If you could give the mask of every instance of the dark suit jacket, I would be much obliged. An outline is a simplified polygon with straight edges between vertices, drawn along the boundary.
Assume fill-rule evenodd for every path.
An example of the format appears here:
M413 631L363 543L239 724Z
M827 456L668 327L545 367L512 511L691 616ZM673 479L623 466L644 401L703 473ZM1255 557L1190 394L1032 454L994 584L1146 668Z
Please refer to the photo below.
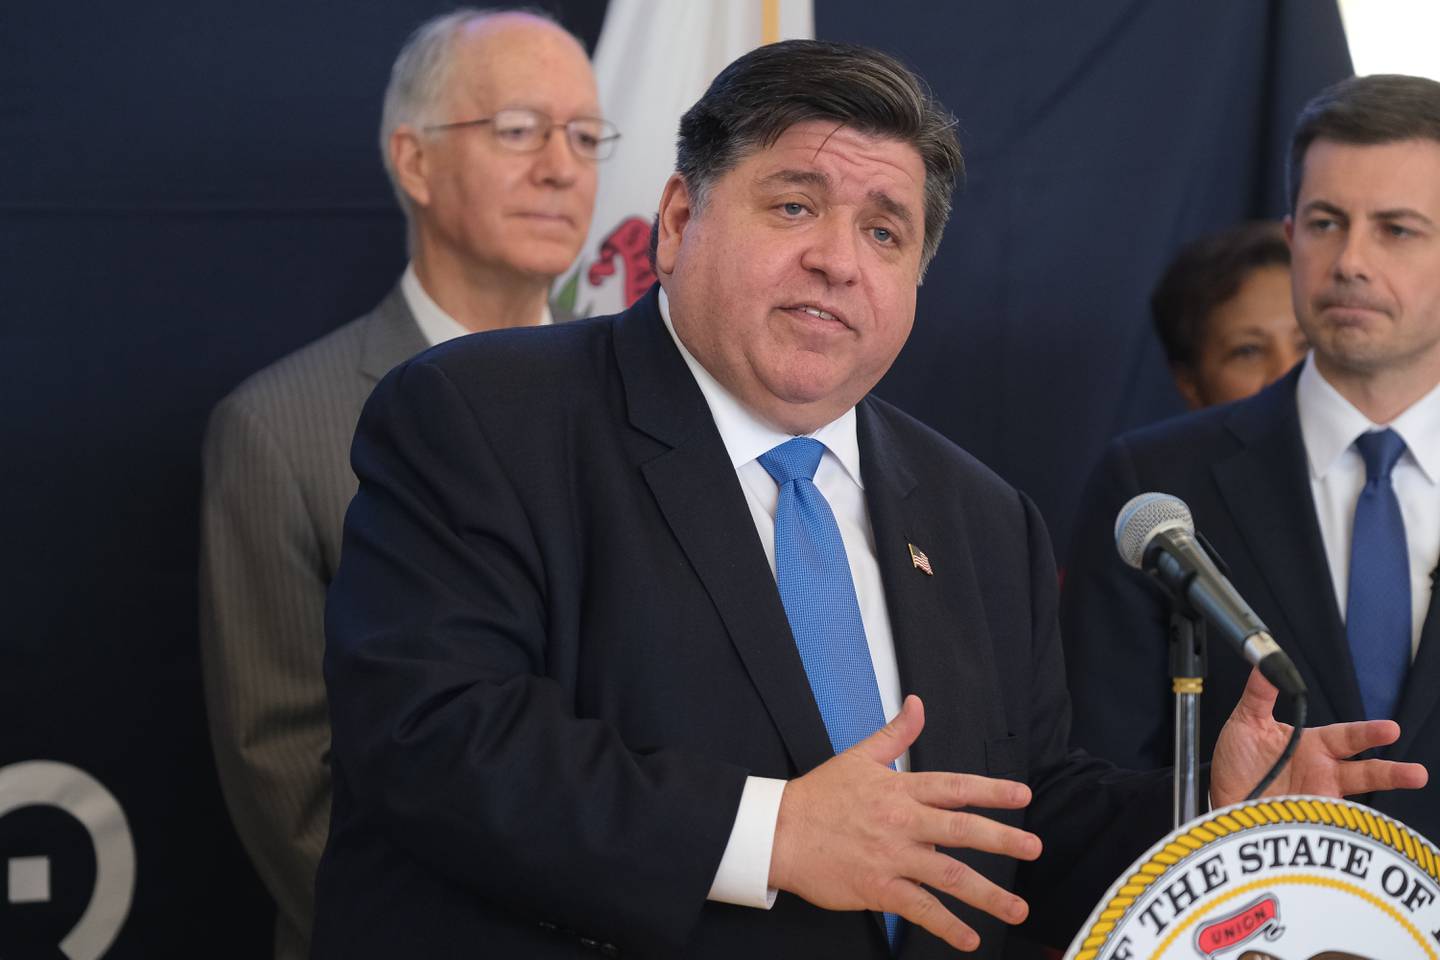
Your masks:
M1117 512L1132 495L1148 491L1170 492L1190 505L1196 525L1231 567L1232 581L1295 662L1308 687L1310 725L1364 719L1351 655L1332 584L1313 503L1296 402L1299 368L1253 398L1189 415L1122 436L1110 444L1085 493L1062 597L1062 627L1075 714L1075 743L1121 764L1148 766L1172 762L1173 703L1168 676L1168 604L1159 586L1119 560L1112 532ZM1423 762L1440 775L1440 716L1433 691L1440 678L1440 620L1433 594L1421 644L1398 709L1403 738L1383 753L1384 757ZM1202 700L1201 757L1209 756L1220 729L1244 687L1249 666L1217 640L1209 650L1209 675ZM1432 838L1440 837L1440 788L1433 784L1422 791L1397 791L1360 798ZM1289 720L1283 700L1277 714Z
M585 945L641 957L889 957L876 916L822 911L784 893L770 912L706 902L747 774L790 779L822 763L832 752L734 470L701 395L661 322L653 291L620 317L466 338L428 352L385 378L365 409L352 453L361 488L347 516L343 558L327 609L326 673L332 709L335 794L331 833L318 878L315 957L586 956ZM904 689L925 699L928 725L911 752L913 766L1029 780L1039 797L1028 812L996 815L1035 828L1047 842L1045 865L1031 880L1070 928L1132 854L1163 831L1168 810L1110 847L1087 883L1061 887L1098 831L1156 779L1123 776L1099 761L1067 754L1068 711L1055 618L1055 578L1046 535L1034 506L955 446L884 403L868 398L857 411L862 469ZM969 852L964 859L1005 886L1016 883L1014 862ZM1001 925L960 910L986 939L985 956L999 956ZM911 930L902 956L941 956L939 941ZM913 569L907 543L928 553L934 577Z

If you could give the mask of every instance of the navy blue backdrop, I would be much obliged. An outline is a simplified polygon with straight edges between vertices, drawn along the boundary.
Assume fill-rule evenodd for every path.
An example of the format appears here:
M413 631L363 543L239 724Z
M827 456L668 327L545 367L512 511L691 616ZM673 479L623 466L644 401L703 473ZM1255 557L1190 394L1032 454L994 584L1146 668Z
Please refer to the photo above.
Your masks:
M260 957L268 947L271 909L224 817L204 727L195 637L196 522L201 428L210 406L248 373L372 306L403 267L403 233L378 161L375 129L387 67L406 31L447 4L426 1L64 6L21 0L0 14L0 495L0 596L5 597L0 672L0 863L48 857L49 899L0 895L0 955L49 956L83 909L98 868L89 838L70 815L37 802L11 813L4 792L24 761L51 760L93 776L124 810L136 853L135 899L109 957ZM1179 410L1143 311L1150 283L1180 242L1243 217L1280 214L1283 137L1300 102L1350 69L1334 7L1318 0L1089 0L888 4L882 17L866 0L817 0L817 35L883 46L914 65L961 118L971 177L922 292L916 332L881 391L970 449L1037 498L1061 544L1087 463L1115 430ZM592 43L603 15L603 0L546 3Z

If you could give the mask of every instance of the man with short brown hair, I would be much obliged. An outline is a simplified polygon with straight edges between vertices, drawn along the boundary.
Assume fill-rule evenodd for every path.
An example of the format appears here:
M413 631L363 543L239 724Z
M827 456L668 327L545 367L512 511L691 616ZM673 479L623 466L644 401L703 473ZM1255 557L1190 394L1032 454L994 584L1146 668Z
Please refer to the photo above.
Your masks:
M1111 532L1119 506L1140 491L1162 490L1182 498L1231 569L1231 578L1296 664L1309 689L1309 716L1316 723L1385 718L1399 721L1403 737L1380 756L1440 764L1440 715L1432 692L1440 676L1440 612L1434 584L1440 553L1440 83L1423 78L1380 75L1348 79L1319 94L1301 111L1292 137L1288 218L1294 310L1312 349L1303 365L1254 398L1136 431L1113 441L1090 483L1063 594L1062 620L1078 744L1126 765L1168 763L1173 735L1167 665L1167 606L1158 586L1116 560ZM1249 671L1225 649L1211 649L1201 719L1201 755L1213 744ZM1440 792L1430 789L1379 794L1367 801L1433 838L1440 837Z

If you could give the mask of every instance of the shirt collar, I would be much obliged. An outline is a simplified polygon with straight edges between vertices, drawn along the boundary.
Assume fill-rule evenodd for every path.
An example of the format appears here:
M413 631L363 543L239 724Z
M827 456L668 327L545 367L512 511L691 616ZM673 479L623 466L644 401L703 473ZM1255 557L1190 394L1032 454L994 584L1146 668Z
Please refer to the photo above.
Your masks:
M1298 381L1296 398L1301 430L1312 476L1319 480L1333 467L1362 433L1388 427L1396 431L1405 442L1409 455L1432 485L1440 478L1440 383L1388 424L1376 424L1345 399L1319 372L1315 365L1313 351L1307 357Z
M1408 451L1431 484L1440 483L1440 384L1436 384L1428 393L1393 420L1390 425L1405 440Z
M688 350L676 334L670 314L666 292L659 290L659 309L666 328L702 393L734 467L738 468L794 437L766 423L755 415L713 377ZM821 442L836 459L855 483L862 489L855 408L851 407L838 418L807 435Z
M440 307L424 289L417 276L412 263L409 263L401 279L401 291L408 306L428 344L433 346L472 332L463 326ZM540 325L549 325L554 322L548 304L543 308Z

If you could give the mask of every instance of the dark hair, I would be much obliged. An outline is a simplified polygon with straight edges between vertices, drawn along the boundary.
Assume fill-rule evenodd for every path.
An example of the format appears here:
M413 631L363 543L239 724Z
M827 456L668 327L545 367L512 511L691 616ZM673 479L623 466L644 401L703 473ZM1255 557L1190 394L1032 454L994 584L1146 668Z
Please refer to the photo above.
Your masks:
M1156 331L1164 347L1168 363L1172 366L1187 366L1193 364L1196 347L1214 310L1235 296L1246 279L1257 269L1268 266L1289 266L1291 257L1282 228L1277 222L1259 221L1243 224L1199 239L1185 246L1167 268L1151 297L1151 311Z
M1315 140L1328 140L1343 144L1370 145L1413 139L1440 140L1440 83L1426 78L1391 74L1349 78L1327 88L1307 103L1298 116L1292 134L1287 160L1287 187L1290 209L1294 213L1300 189L1306 151Z
M808 40L790 40L761 46L729 64L680 120L676 165L697 209L702 208L713 183L751 153L772 146L792 125L813 120L836 121L863 133L896 139L915 147L925 165L924 234L921 259L921 275L937 249L949 214L953 190L964 174L963 156L954 132L956 119L935 99L923 81L899 61L879 51L848 43ZM652 230L652 260L656 234Z

